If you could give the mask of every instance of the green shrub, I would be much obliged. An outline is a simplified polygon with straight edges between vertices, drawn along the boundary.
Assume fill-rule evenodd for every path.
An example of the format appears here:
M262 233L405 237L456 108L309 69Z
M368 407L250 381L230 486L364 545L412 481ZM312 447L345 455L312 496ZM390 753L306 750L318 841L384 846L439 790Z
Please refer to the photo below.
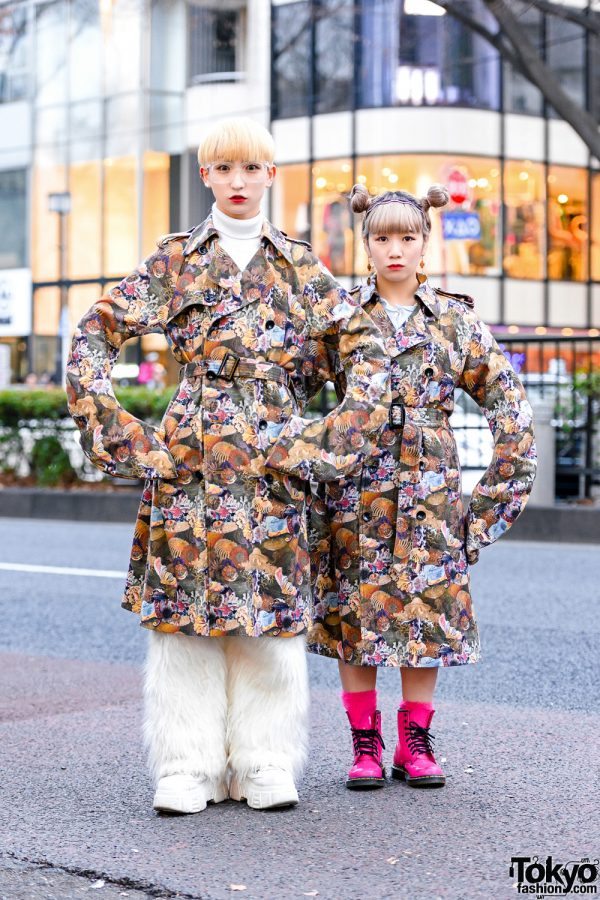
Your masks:
M25 473L21 466L23 461L38 484L45 486L71 483L79 478L71 463L65 446L69 446L75 426L68 412L66 394L61 388L42 389L9 389L0 391L0 473L19 479ZM161 391L135 386L116 389L116 394L121 404L135 417L154 423L159 422L174 392L174 386ZM22 440L29 430L34 439L32 445L30 440ZM25 447L31 445L31 450L26 452Z
M77 475L71 464L69 457L57 436L53 435L47 435L36 440L31 451L30 462L31 473L35 478L37 483L43 486L55 486L60 483L72 483L77 479Z
M0 426L10 427L23 426L32 421L56 422L69 419L65 392L57 387L43 390L8 389L0 391ZM163 414L174 391L174 387L168 387L161 391L153 390L143 387L116 388L116 395L124 407L136 417L150 421L159 421Z

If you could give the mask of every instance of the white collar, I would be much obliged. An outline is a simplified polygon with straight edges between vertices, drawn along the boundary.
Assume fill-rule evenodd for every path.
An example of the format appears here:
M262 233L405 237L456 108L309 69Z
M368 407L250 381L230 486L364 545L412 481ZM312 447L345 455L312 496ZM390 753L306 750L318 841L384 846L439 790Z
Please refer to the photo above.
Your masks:
M264 215L262 210L254 217L247 219L236 219L224 213L218 209L215 202L212 207L212 214L213 224L219 233L238 240L244 240L255 239L260 236L264 220Z

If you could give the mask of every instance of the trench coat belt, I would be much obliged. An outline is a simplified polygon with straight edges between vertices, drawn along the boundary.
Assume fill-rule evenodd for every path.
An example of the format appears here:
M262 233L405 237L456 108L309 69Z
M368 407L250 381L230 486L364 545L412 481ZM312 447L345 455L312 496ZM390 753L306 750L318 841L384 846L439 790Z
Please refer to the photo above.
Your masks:
M406 422L408 422L416 426L434 424L445 421L450 414L442 408L430 406L418 407L408 407L403 404L393 400L390 409L389 423L391 428L402 430Z
M275 364L250 358L241 358L228 350L223 357L211 359L203 359L185 364L180 371L180 379L205 376L208 380L221 379L231 382L236 378L249 379L261 379L275 382L285 386L289 385L290 375L285 369Z

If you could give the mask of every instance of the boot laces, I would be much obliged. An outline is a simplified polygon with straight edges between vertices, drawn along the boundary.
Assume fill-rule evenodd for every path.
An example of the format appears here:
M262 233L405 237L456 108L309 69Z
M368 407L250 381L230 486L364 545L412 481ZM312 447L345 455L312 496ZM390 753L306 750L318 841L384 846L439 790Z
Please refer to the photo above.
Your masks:
M407 742L412 753L415 754L425 754L433 757L434 753L433 748L433 741L434 737L428 728L420 726L414 722L410 722L408 729Z
M351 728L352 735L353 747L356 756L363 755L369 755L377 758L378 752L377 743L382 749L386 749L380 732L376 729L361 729Z

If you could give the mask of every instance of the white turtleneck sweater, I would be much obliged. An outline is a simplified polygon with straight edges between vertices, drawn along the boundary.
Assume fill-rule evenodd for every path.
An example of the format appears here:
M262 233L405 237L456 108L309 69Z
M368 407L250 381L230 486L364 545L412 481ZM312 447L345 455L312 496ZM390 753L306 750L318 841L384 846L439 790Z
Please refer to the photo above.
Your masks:
M265 215L261 210L257 216L247 219L237 219L227 215L218 209L215 202L212 207L212 217L213 223L218 232L219 244L234 261L240 270L244 271L260 245L260 238Z

